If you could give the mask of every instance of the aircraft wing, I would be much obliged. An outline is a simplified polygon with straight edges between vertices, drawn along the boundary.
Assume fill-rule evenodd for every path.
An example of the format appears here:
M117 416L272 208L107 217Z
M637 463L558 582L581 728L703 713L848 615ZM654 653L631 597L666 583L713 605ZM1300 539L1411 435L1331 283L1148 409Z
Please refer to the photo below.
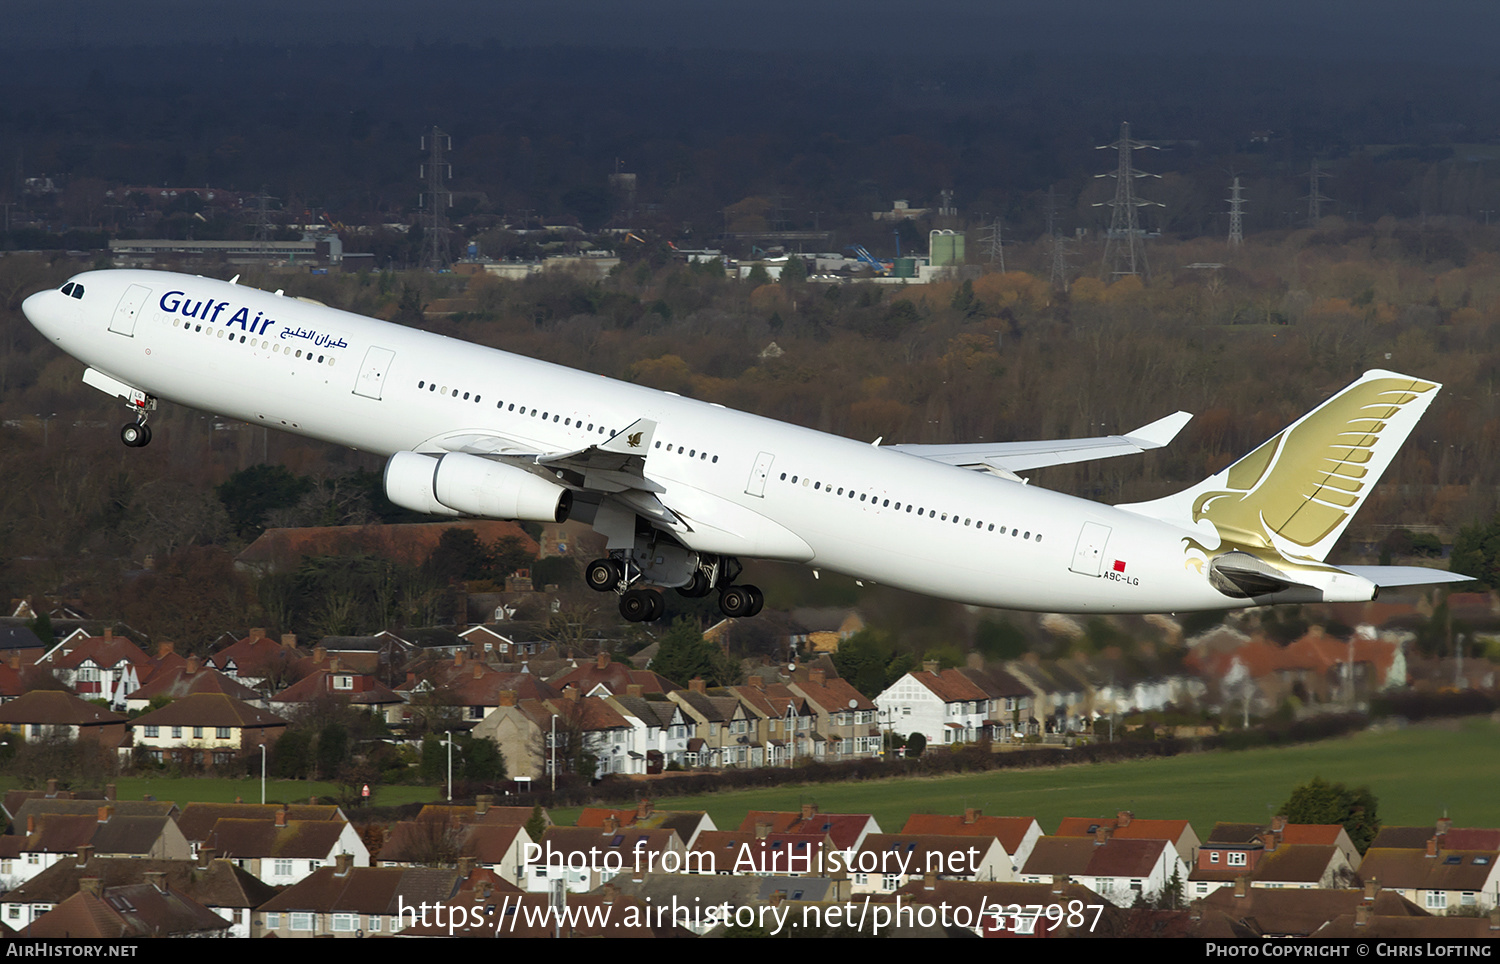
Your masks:
M560 480L574 489L614 497L641 514L669 525L682 525L681 520L656 498L666 489L644 475L645 461L658 423L648 419L639 419L602 443L567 452L547 453L527 451L513 440L494 435L472 434L449 436L436 441L436 445L448 451L477 455Z
M1176 436L1192 417L1189 412L1177 412L1126 434L1101 437L1041 441L953 444L908 444L887 446L892 450L956 466L1004 474L1053 465L1066 464L1138 453L1165 446Z

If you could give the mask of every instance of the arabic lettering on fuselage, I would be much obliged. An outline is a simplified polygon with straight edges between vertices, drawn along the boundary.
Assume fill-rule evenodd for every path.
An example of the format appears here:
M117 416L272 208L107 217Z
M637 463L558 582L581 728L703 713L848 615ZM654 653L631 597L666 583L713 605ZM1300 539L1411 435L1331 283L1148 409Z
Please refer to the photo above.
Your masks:
M163 312L199 320L211 324L218 324L221 315L230 308L230 302L191 298L183 291L174 290L164 293L158 303ZM223 323L225 327L239 327L248 334L265 335L271 326L281 324L258 310L252 318L249 307L239 306ZM302 338L311 341L315 346L329 349L347 347L347 343L343 338L309 329L282 327L279 338Z

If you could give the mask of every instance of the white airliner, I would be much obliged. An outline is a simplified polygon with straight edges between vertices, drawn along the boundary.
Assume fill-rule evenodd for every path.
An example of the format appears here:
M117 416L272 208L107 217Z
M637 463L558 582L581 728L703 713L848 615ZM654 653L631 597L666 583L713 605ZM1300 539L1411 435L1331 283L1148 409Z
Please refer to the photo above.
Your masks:
M867 444L392 324L228 282L161 271L90 271L26 299L22 310L39 331L85 365L85 383L123 398L136 417L120 433L127 446L150 442L149 415L160 399L388 456L384 479L390 501L425 514L537 521L581 519L607 538L608 553L585 570L592 588L619 593L622 616L647 621L662 614L661 587L698 597L717 590L722 611L734 617L758 613L764 599L757 587L737 583L741 557L791 562L966 603L1038 611L1141 613L1231 608L1286 602L1369 600L1383 587L1465 581L1462 575L1410 567L1333 566L1323 560L1440 387L1433 382L1385 371L1372 371L1224 471L1172 498L1112 507L1028 486L1016 472L1165 446L1190 418L1179 412L1125 435L1063 441L956 445Z

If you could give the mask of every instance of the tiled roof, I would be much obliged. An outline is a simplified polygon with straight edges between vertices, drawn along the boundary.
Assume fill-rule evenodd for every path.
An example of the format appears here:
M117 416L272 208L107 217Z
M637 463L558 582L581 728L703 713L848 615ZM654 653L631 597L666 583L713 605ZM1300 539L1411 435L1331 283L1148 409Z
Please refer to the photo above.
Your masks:
M75 860L62 860L4 895L4 902L57 904L79 890L79 881L86 877L98 878L105 887L144 883L147 873L163 873L168 886L187 895L205 906L233 908L253 908L273 896L277 891L224 858L204 861L158 860L122 857L103 857L94 855L82 866Z
M280 804L222 803L188 803L177 818L178 826L187 840L197 843L204 841L220 819L242 819L274 822L277 812L284 808ZM288 821L329 821L342 824L347 821L339 807L331 805L291 805L285 807Z
M284 827L277 827L272 819L222 818L215 822L201 842L228 859L268 858L327 859L334 851L346 826L343 822L324 820L289 820Z
M210 667L190 668L190 664L184 661L180 666L160 669L129 696L131 700L149 700L157 696L165 696L175 701L197 693L211 693L225 695L244 701L260 699L260 695L252 689Z
M1498 854L1494 850L1480 851L1441 850L1434 856L1428 856L1425 850L1372 848L1366 852L1360 867L1361 878L1378 880L1382 886L1410 890L1482 891L1496 870Z
M164 892L149 884L138 884L103 889L99 896L80 891L29 925L24 932L31 937L117 939L127 937L159 937L226 932L232 923L180 892L169 888Z
M1008 854L1014 855L1024 842L1025 838L1036 821L1034 817L1007 817L976 815L972 821L966 822L965 815L911 814L903 828L903 833L940 834L959 836L992 836L998 839Z
M265 727L287 726L287 721L267 711L258 709L244 702L222 694L200 693L185 697L155 711L144 714L131 721L131 727L139 733L139 728L148 725L168 726Z
M454 897L460 878L455 870L432 868L350 868L341 875L335 867L323 867L286 889L257 909L262 912L353 913L357 914L396 915L400 906L411 907L426 903L443 903Z
M69 693L58 691L34 691L0 705L0 724L34 724L52 726L100 726L126 722L126 717L85 701Z

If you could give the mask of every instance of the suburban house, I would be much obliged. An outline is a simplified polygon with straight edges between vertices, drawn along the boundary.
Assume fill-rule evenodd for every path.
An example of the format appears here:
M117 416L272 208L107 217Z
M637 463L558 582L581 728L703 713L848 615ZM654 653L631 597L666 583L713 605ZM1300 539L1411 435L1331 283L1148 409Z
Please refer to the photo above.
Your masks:
M288 725L281 717L224 694L198 693L180 699L160 709L138 717L129 724L137 759L165 762L169 760L217 768L230 765L239 757L275 742Z
M410 916L402 920L401 910L450 901L456 893L461 876L457 870L438 868L398 868L355 866L352 854L343 854L333 866L322 867L260 906L256 911L254 937L302 938L321 937L348 938L394 934L411 921Z
M1186 879L1186 868L1169 841L1162 839L1113 839L1106 827L1093 837L1044 837L1038 840L1020 874L1022 882L1052 883L1065 877L1084 886L1119 907L1132 907L1138 898L1152 901L1160 896L1174 877L1180 882Z
M30 742L53 739L96 742L102 747L112 750L120 747L126 740L126 717L86 701L69 693L55 690L36 690L0 705L0 733L17 732Z
M369 850L354 827L346 821L322 819L304 820L288 819L286 810L278 810L271 819L257 818L222 817L214 823L200 844L201 851L210 851L231 861L271 886L295 884L320 869L331 866L347 856L355 867L370 867Z
M1042 835L1041 827L1034 817L988 817L978 808L966 808L962 815L911 814L901 832L909 834L937 834L949 836L992 836L1000 842L1016 870L1023 866L1035 843Z

